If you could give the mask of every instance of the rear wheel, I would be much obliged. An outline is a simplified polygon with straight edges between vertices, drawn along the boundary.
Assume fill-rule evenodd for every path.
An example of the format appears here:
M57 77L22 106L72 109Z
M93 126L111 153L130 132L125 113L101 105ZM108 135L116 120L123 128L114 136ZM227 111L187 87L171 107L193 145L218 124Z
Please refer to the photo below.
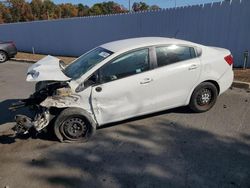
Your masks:
M204 82L197 86L192 95L191 98L189 105L190 108L195 112L203 112L207 111L213 107L217 99L218 93L218 91L215 85L209 82Z
M2 51L0 51L0 63L2 63L6 61L7 61L8 57L6 52Z
M88 113L83 110L79 108L67 108L60 113L55 122L54 126L54 130L57 137L60 141L73 142L86 142L94 133L96 129L96 125L92 118Z

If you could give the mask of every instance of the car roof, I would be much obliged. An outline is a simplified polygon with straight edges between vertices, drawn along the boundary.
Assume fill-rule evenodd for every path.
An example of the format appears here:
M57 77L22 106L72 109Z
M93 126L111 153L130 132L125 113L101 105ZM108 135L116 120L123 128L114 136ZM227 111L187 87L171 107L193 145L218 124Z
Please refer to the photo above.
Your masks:
M142 37L140 38L132 38L115 41L111 42L101 45L101 47L102 47L109 50L113 52L117 52L127 50L139 48L149 46L159 45L170 44L194 45L198 45L198 44L183 40L173 38L157 37Z

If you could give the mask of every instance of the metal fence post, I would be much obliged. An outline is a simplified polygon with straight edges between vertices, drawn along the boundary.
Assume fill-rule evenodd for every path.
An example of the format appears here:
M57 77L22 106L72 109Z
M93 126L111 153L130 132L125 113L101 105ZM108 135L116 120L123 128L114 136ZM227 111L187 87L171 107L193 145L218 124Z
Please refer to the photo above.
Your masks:
M243 69L246 69L248 65L248 62L249 52L250 51L246 50L244 52L244 60Z

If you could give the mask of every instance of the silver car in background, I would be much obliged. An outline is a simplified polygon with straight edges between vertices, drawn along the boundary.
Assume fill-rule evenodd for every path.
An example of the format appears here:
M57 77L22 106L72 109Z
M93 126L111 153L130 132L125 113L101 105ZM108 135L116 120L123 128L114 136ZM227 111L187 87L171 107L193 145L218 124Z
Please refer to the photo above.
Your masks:
M14 42L13 41L9 42L1 42L0 40L0 63L2 63L6 61L10 58L14 57L17 53L17 49Z

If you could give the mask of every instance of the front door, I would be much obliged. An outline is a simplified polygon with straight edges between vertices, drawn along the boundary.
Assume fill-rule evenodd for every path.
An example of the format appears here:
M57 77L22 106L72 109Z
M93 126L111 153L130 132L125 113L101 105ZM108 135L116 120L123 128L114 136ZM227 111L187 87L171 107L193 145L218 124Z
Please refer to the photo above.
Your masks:
M150 106L150 102L154 93L149 86L153 83L154 78L152 74L153 70L150 70L149 49L147 48L134 51L124 54L100 68L99 72L101 83L92 87L92 93L91 97L92 105L96 119L100 125L108 123L126 119L132 117L137 116L146 112Z

